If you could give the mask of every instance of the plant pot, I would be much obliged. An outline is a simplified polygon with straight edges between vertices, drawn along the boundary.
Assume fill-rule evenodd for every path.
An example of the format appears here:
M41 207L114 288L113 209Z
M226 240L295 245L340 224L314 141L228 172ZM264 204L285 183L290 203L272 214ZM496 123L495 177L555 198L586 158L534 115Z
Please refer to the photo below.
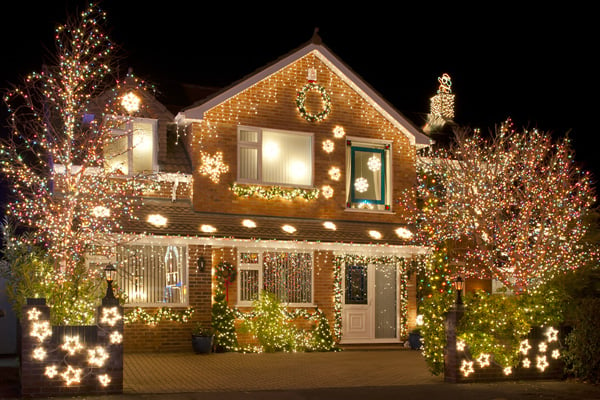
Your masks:
M422 345L421 341L421 337L419 333L411 333L413 332L409 333L409 342L411 349L415 350L419 350L420 349Z
M192 345L193 349L196 354L206 353L210 353L212 351L213 341L214 336L206 336L192 335Z

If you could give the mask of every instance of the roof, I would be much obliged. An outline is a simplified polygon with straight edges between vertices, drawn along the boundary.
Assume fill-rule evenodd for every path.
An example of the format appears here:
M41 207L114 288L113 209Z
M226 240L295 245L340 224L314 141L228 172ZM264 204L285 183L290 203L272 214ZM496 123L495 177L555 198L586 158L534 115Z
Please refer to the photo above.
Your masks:
M326 220L315 218L297 218L218 213L207 213L193 211L191 204L187 199L174 201L159 199L145 199L142 206L134 212L136 220L127 220L122 222L126 231L132 233L145 233L160 236L189 236L201 238L244 239L262 241L290 241L347 244L372 244L392 246L421 246L408 240L402 239L395 233L396 228L403 227L413 229L405 225L381 222L370 222L339 220L329 220L337 226L335 230L326 229L323 224ZM147 217L152 214L159 214L167 220L166 226L158 227L147 222ZM376 240L369 236L369 230L375 230L380 232L382 236L380 240ZM293 225L296 229L295 233L287 233L281 229L283 225ZM247 228L241 222L246 219L250 219L256 224L256 228ZM217 229L213 232L204 232L200 229L202 225L210 225Z
M430 146L430 138L426 135L408 119L391 105L377 92L323 44L316 32L311 41L303 46L226 88L180 111L176 118L178 121L195 120L202 120L206 112L268 77L307 55L313 53L346 83L383 115L387 119L407 136L413 145L422 146Z

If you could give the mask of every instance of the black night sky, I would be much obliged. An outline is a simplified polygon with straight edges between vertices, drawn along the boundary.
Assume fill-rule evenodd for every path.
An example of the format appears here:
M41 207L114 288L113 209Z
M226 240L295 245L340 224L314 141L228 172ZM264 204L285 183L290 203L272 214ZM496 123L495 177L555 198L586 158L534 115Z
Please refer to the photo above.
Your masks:
M173 0L155 5L148 1L105 0L99 4L108 14L108 34L120 48L122 68L132 67L137 75L166 92L171 80L210 86L229 85L309 41L316 26L326 46L402 113L425 113L429 111L429 99L438 88L437 77L444 73L450 74L457 100L456 123L488 131L509 117L520 127L537 128L563 137L568 131L576 149L576 158L598 178L600 167L595 147L597 102L596 97L594 62L597 50L594 14L590 7L565 4L525 8L521 5L478 3L469 7L446 3L419 2L417 6L402 2L341 3L336 5L324 2L279 2L275 5L252 2L242 6L228 2L207 6L210 2ZM0 86L5 87L27 73L39 69L53 47L54 27L87 3L75 0L2 3L0 7L0 28L2 32Z

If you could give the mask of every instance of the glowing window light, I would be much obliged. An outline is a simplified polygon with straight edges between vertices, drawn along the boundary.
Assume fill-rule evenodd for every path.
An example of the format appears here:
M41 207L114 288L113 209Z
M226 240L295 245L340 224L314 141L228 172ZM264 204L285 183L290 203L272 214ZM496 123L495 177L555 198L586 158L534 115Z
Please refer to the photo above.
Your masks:
M56 365L48 365L50 366L46 366L44 374L49 378L51 379L58 375L58 370Z
M381 162L380 158L374 155L369 158L367 162L368 169L375 172L380 170L381 168Z
M44 348L42 347L38 347L34 349L32 357L37 360L41 361L45 359L47 355L47 354Z
M509 365L507 368L506 366L503 370L504 375L508 376L508 375L512 374L512 369Z
M464 351L466 347L466 343L464 341L458 340L456 344L458 352L459 351Z
M141 101L139 97L132 92L129 92L124 95L123 95L121 100L121 104L125 110L129 113L131 113L139 111Z
M474 373L473 365L473 361L462 360L462 364L460 368L461 373L462 371L463 376L467 377L472 373Z
M341 172L339 168L337 167L331 167L328 172L329 175L332 180L339 181L339 180L341 177Z
M543 356L537 356L537 360L536 367L542 372L547 368L549 364L548 364L546 356L545 355Z
M110 215L110 209L104 206L97 206L92 209L92 215L96 218L102 218L109 217Z
M247 228L256 228L257 225L256 224L253 220L248 219L244 219L242 222L242 225Z
M345 136L345 131L343 127L341 126L335 126L334 130L333 128L334 137L337 138L341 138Z
M545 342L541 342L540 344L539 342L538 348L539 352L544 353L546 352L547 348L547 344Z
M123 337L121 333L117 331L115 331L111 333L109 339L111 344L118 344L122 343Z
M286 232L291 234L296 232L296 228L290 225L283 225L282 228L282 230Z
M147 216L147 222L157 227L162 227L166 226L167 222L167 219L163 216L159 214L151 214Z
M400 227L395 230L396 235L400 238L403 239L410 239L413 235L413 233L408 229L404 227Z
M490 365L490 354L488 354L482 353L477 359L477 361L482 368Z
M332 187L328 185L324 185L321 190L322 190L322 193L325 198L328 199L332 197L334 193L334 191Z
M61 374L61 376L65 381L67 385L70 385L74 383L79 383L81 379L82 371L81 369L76 369L69 365L66 371Z
M115 326L115 325L122 317L117 307L113 307L111 308L103 308L102 311L102 315L100 321L101 323L105 323L109 325L110 326Z
M528 358L524 358L522 361L522 366L525 368L530 368L531 364L531 362Z
M217 230L214 226L206 224L202 224L204 225L201 225L200 230L205 233L213 233L217 231Z
M382 234L378 231L374 230L369 230L368 233L370 237L377 240L382 238Z
M42 321L40 322L34 322L32 326L32 328L30 332L30 336L36 337L40 342L44 341L46 337L51 336L52 333L49 321Z
M98 378L99 381L102 386L107 386L111 381L110 376L109 378L108 374L101 374L103 375L99 375Z
M92 366L102 367L109 356L103 347L98 346L92 350L88 350L88 360L89 364L94 365Z
M323 226L327 229L331 230L335 230L337 229L336 225L332 222L328 221L324 221L326 222L323 222Z
M33 308L27 312L28 316L28 319L31 321L37 321L39 318L41 314L41 310L40 312L37 308Z
M527 355L528 351L532 348L531 347L527 339L521 341L520 345L519 350L523 355Z
M324 141L323 140L322 146L323 150L327 153L329 153L333 152L334 148L334 142L328 139Z
M557 359L560 358L560 351L558 349L554 349L552 352L551 356L553 359Z
M295 161L289 164L290 172L290 173L296 181L297 180L303 180L307 173L307 168L305 163L301 161Z
M360 177L355 180L354 186L356 190L357 191L361 193L366 192L369 186L367 179L363 178L364 177Z
M264 157L269 160L275 160L279 158L280 150L279 144L273 141L268 141L264 143L263 144L263 157Z
M558 339L558 333L560 332L552 327L550 327L546 330L545 334L547 337L549 342L557 341Z
M83 347L80 342L78 336L65 336L64 338L64 342L61 347L63 350L67 351L69 355L73 355L74 354L80 350L84 348Z

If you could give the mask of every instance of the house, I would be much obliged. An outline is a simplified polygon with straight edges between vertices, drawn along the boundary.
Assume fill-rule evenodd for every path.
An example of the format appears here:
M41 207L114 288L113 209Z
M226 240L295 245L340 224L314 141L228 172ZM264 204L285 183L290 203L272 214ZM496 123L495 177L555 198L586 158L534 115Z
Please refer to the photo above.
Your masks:
M409 274L409 265L428 253L428 248L415 241L408 204L414 201L416 150L430 144L430 138L386 101L322 43L316 32L311 41L232 85L174 113L155 103L147 115L133 120L135 131L144 135L143 146L130 146L119 167L125 176L144 171L159 187L145 196L134 220L122 221L131 238L117 246L112 260L90 258L91 263L115 262L119 271L117 285L129 299L126 307L148 313L166 306L175 316L193 307L193 320L210 321L215 268L224 260L236 268L236 279L226 285L227 303L241 311L249 310L263 288L274 293L290 308L324 312L341 343L391 343L404 341L416 318L415 277ZM125 351L157 351L190 350L189 325L173 322L146 324L142 319L125 327Z

